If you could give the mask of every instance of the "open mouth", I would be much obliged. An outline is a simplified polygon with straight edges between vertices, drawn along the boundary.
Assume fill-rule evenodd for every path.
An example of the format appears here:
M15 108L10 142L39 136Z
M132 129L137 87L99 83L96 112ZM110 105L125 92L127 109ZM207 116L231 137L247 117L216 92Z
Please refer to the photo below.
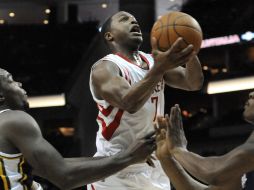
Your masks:
M135 33L141 35L141 31L139 26L138 25L134 25L131 29L130 31L131 33Z

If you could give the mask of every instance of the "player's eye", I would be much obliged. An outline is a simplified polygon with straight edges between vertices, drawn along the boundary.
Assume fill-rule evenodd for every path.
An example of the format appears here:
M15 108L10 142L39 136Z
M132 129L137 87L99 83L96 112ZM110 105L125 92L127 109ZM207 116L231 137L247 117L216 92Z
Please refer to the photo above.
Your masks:
M121 17L119 21L121 22L126 21L130 18L126 16L122 16L124 17Z

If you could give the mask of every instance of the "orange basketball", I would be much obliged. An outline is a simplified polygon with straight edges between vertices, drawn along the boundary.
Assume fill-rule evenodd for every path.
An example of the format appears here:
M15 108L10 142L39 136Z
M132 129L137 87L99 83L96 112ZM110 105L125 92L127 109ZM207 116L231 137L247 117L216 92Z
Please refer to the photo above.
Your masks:
M154 37L157 39L158 48L162 51L164 51L168 50L178 37L182 37L186 45L192 44L194 47L194 51L198 52L201 46L203 36L201 28L199 24L194 18L187 14L182 12L171 12L165 15L164 15L157 20L154 24L151 33L151 38Z

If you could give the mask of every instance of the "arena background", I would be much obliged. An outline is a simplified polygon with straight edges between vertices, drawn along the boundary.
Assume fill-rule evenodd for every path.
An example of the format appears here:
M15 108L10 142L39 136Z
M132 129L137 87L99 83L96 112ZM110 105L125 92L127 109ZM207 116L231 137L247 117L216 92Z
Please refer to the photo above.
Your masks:
M105 18L120 10L128 11L134 15L140 23L144 36L144 41L141 50L150 52L150 44L149 37L151 28L155 20L165 13L176 10L185 12L197 19L202 28L205 40L199 55L202 64L205 77L205 84L200 92L187 92L166 87L166 113L175 102L180 104L184 121L184 125L189 144L191 150L204 156L224 154L243 142L254 128L242 119L243 106L248 94L254 86L254 2L250 0L240 1L236 0L84 0L0 0L0 67L12 72L15 79L23 83L33 105L29 112L38 120L45 137L66 157L81 156L92 156L95 151L95 135L98 128L95 120L97 112L96 106L91 97L88 84L91 64L108 53L99 35L100 26ZM237 88L232 92L223 92L217 93L209 90L210 86L224 80L233 81ZM53 190L58 189L45 180L38 178L46 190ZM252 173L248 174L247 189L254 189L252 185ZM238 83L244 78L250 86L241 91L242 84ZM47 103L51 101L51 105L43 103L43 99Z

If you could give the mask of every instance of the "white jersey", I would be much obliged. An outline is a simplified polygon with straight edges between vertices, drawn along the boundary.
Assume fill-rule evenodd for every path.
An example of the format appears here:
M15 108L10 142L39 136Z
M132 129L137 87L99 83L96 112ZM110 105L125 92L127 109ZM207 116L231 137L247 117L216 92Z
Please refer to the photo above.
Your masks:
M97 137L96 141L97 151L96 156L107 156L115 154L120 151L125 149L138 137L142 137L144 136L153 130L153 122L157 115L164 115L164 81L162 80L158 84L151 96L140 110L133 114L131 114L116 107L111 106L108 102L104 100L100 100L95 97L92 83L90 78L90 88L93 98L97 104L99 111L98 115L97 120L99 126L99 130L97 133ZM131 86L143 79L145 76L154 65L154 61L151 55L139 52L140 57L149 65L149 69L143 69L135 64L131 63L125 58L119 54L110 54L101 59L102 60L110 61L114 63L120 68L121 74Z
M42 190L42 188L38 183L34 182L33 181L31 173L31 169L27 164L24 159L24 158L21 153L17 154L8 154L1 152L0 153L0 189L3 190Z
M153 122L156 118L157 115L164 115L164 83L163 78L155 88L152 94L141 109L135 113L131 114L116 107L111 106L107 101L97 99L94 93L92 82L90 77L90 89L94 99L97 104L99 111L97 119L99 127L96 140L97 152L94 156L108 156L113 155L120 151L125 150L133 141L139 137L143 137L153 130ZM145 163L131 165L123 170L101 181L96 182L87 186L87 190L127 190L131 189L136 190L170 190L170 183L168 178L161 167L159 161L154 161L155 168L150 167ZM122 76L131 86L143 79L149 71L154 65L154 61L151 55L139 52L140 57L148 64L149 69L143 69L129 61L119 54L109 54L100 60L106 60L115 63L119 68Z

